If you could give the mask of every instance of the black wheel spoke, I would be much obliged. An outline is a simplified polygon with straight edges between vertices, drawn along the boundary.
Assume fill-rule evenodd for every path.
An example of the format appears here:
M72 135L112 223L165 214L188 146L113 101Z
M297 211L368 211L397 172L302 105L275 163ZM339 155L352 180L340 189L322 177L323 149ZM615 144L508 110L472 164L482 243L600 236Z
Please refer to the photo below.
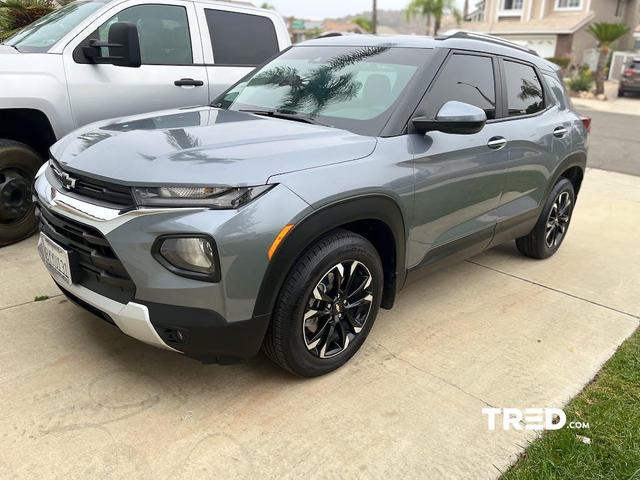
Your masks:
M362 263L356 260L348 260L335 265L327 271L313 289L303 316L303 332L304 340L308 350L314 355L321 358L330 358L337 355L347 349L355 337L360 334L366 322L373 303L372 277L368 268Z

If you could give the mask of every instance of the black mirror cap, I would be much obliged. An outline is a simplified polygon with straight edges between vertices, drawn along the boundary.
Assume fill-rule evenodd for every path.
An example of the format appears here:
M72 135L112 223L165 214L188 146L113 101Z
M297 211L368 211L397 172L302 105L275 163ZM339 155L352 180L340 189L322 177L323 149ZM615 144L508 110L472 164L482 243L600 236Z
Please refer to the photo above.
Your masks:
M109 56L113 60L112 64L118 66L137 68L141 66L141 56L137 26L133 23L129 22L116 22L109 29L108 39L109 47Z
M137 68L141 66L141 56L137 26L133 23L127 22L117 22L110 26L108 34L108 42L103 42L93 37L82 49L83 56L92 63L99 64L111 64L117 66ZM108 48L108 56L102 56L102 48Z
M430 119L426 117L418 117L413 119L412 123L417 131L425 133L431 131L439 131L444 133L457 134L474 134L479 132L483 129L487 119L486 114L483 110L475 106L461 102L455 101L448 101L440 109L435 119Z

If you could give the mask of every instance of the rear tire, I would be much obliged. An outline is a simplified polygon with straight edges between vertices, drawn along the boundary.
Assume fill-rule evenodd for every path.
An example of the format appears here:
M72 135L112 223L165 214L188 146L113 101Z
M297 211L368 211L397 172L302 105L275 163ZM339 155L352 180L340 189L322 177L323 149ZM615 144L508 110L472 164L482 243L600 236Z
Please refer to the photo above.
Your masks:
M526 236L516 239L516 245L519 251L526 256L537 259L544 259L550 257L559 249L567 234L575 202L575 194L573 185L567 178L561 178L551 191L539 218L533 230Z
M365 340L372 327L377 315L382 295L383 269L381 261L376 250L370 242L361 236L345 230L338 230L321 238L304 252L291 270L280 291L263 347L266 354L281 367L299 376L314 377L333 371L347 362L357 351Z
M32 200L32 187L35 176L43 161L36 151L24 144L11 140L0 139L0 246L4 246L21 240L30 236L36 231L37 227L35 216L35 210Z

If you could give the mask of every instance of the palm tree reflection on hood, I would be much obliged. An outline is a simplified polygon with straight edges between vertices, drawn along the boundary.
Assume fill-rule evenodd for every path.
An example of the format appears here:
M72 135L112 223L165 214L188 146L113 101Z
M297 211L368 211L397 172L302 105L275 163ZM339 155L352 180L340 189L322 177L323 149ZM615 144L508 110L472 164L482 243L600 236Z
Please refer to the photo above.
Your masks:
M348 101L356 97L362 88L362 83L354 79L355 72L338 73L340 70L387 51L391 47L383 46L376 47L364 47L335 57L329 60L324 64L301 75L296 67L288 66L277 66L261 72L251 80L250 85L255 86L259 85L290 88L277 110L289 113L297 113L301 111L315 117L330 104Z

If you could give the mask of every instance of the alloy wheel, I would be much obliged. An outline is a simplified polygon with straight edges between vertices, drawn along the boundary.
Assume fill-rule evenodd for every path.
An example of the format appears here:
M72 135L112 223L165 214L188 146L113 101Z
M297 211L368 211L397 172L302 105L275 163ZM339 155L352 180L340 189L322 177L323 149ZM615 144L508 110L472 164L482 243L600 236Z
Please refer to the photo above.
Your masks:
M545 243L548 248L553 248L561 242L567 230L570 220L572 203L570 193L566 191L559 194L551 208L546 224L545 235Z
M307 302L303 317L303 337L306 347L313 355L324 359L333 357L344 351L362 331L369 316L373 302L372 275L368 268L362 263L356 260L346 260L334 266L328 270L314 288Z

